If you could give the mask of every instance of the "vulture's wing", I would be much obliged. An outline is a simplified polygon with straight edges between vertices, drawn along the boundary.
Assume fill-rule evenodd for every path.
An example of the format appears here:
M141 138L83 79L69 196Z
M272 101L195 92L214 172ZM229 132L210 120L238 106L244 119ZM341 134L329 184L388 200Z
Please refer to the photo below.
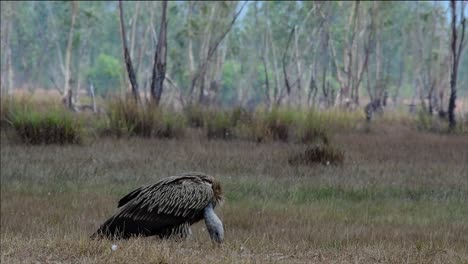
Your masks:
M203 215L203 210L213 199L213 190L210 184L197 177L191 176L176 176L166 178L153 185L139 188L133 191L121 199L118 204L120 208L118 212L104 223L97 232L106 236L128 237L132 235L159 235L167 233L170 230L182 225L187 225L202 219Z

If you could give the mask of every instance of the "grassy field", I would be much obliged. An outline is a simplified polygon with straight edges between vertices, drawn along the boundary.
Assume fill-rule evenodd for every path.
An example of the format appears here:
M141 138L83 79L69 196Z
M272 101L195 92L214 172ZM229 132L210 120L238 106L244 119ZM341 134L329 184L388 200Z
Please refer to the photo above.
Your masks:
M288 163L288 156L304 150L304 145L287 143L257 143L242 141L208 140L196 133L181 139L116 139L110 138L88 139L81 145L48 145L30 146L17 143L2 131L1 146L1 263L8 263L468 263L468 135L436 135L401 129L386 130L370 133L336 135L333 142L345 152L344 164L340 166L293 166ZM224 186L226 200L223 206L216 209L225 224L226 240L222 248L212 245L202 223L195 224L192 238L181 243L153 238L142 238L125 241L93 241L88 238L106 218L116 210L118 199L140 185L154 182L163 177L187 171L201 171L217 176ZM113 243L118 246L117 251L110 250Z

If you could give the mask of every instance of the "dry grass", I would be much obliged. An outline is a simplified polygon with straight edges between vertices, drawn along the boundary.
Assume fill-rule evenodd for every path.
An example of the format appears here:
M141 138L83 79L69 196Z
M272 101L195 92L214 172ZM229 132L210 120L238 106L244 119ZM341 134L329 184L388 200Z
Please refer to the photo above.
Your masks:
M334 142L344 150L345 157L343 166L293 166L288 163L288 156L305 150L305 145L281 143L257 143L241 141L208 141L201 132L189 134L186 138L177 140L140 139L100 139L86 142L81 146L24 146L12 142L2 130L1 160L1 263L294 263L468 263L468 135L437 135L420 133L408 130L393 131L386 133L335 135ZM180 243L149 238L113 242L119 246L115 252L111 250L112 241L92 241L87 238L115 210L118 198L140 185L156 181L165 176L186 171L201 171L216 175L221 179L226 191L226 201L223 207L217 209L226 226L226 242L222 248L212 245L202 223L196 224L191 240Z

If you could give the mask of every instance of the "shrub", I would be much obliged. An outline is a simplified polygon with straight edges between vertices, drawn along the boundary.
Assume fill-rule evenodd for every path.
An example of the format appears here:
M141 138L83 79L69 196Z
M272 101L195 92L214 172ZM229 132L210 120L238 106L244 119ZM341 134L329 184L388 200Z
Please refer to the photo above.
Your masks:
M164 112L162 116L163 125L163 129L160 130L158 136L164 138L179 138L183 137L185 133L186 123L187 123L184 115L179 113L174 113Z
M419 110L417 114L415 121L416 128L420 131L432 132L437 133L443 133L448 131L449 123L448 125L448 120L437 117L439 116L434 116L423 110ZM456 129L456 132L458 132L458 129Z
M29 107L12 109L8 117L8 121L14 129L18 137L23 143L32 144L78 144L82 142L83 134L82 124L73 115L73 114L63 107L54 107L48 110L39 112L33 110Z
M248 112L247 110L241 107L235 107L230 114L231 116L231 122L233 126L235 126L243 124L251 124L254 120L254 118L253 113Z
M317 145L310 146L302 153L291 156L288 160L289 164L294 165L312 165L316 164L329 165L339 165L343 164L344 158L344 153L340 150L327 144L315 144Z
M137 104L131 99L125 100L117 99L109 102L107 112L108 118L107 122L100 126L100 135L114 135L120 137L124 135L129 136L154 137L161 138L170 138L179 137L184 134L185 124L185 120L183 116L179 114L164 113L160 108L153 105L143 106Z
M199 127L203 127L204 125L205 115L207 111L201 106L199 105L189 105L185 107L183 111L187 120L189 126L198 128Z
M234 137L233 132L233 126L231 116L229 112L222 111L224 112L211 112L205 115L206 119L204 122L206 131L206 134L209 139L216 139L214 138L223 139L231 139Z
M272 111L266 114L265 120L266 124L260 124L259 131L265 132L265 137L271 137L272 140L279 140L285 142L289 140L291 127L295 120L294 112L286 110L273 109Z
M306 113L305 117L300 120L296 126L295 133L298 141L302 143L310 143L319 141L323 143L328 144L330 140L329 137L329 128L326 127L326 120L323 119L321 115L316 112L313 111Z

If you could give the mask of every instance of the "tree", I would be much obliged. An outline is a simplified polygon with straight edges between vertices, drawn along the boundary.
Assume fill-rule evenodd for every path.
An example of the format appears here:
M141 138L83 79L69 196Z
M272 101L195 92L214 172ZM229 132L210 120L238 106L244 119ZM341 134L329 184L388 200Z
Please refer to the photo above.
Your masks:
M463 47L465 34L465 29L466 19L464 15L465 8L466 2L464 1L461 2L461 16L460 20L461 32L461 36L460 40L457 40L458 36L457 29L457 1L451 0L450 4L452 17L451 24L451 46L450 44L451 52L451 65L450 88L450 96L448 110L449 122L449 126L450 130L454 130L456 125L455 113L456 103L457 84L457 80L458 68Z
M71 1L71 23L69 32L65 57L64 74L64 84L63 97L63 101L67 106L68 108L73 109L74 107L72 90L71 83L72 85L71 70L71 64L73 44L73 39L77 14L78 13L79 3L76 1Z
M13 77L12 56L11 43L13 12L13 5L16 3L9 1L11 2L3 2L1 10L3 15L4 19L2 19L1 28L2 33L1 36L1 50L6 52L5 56L1 56L1 62L2 68L1 75L0 97L2 97L9 94L13 86Z
M135 101L140 103L140 98L137 80L136 75L134 70L127 43L126 35L125 31L124 18L122 4L122 0L119 0L119 6L120 24L121 34L124 60L128 74L129 79L131 84L131 91Z
M165 79L166 69L167 47L167 21L166 17L167 9L167 1L163 1L163 2L160 31L159 30L158 42L155 53L154 60L152 75L151 90L151 95L153 102L157 105L159 105L161 98L163 90L163 84Z

